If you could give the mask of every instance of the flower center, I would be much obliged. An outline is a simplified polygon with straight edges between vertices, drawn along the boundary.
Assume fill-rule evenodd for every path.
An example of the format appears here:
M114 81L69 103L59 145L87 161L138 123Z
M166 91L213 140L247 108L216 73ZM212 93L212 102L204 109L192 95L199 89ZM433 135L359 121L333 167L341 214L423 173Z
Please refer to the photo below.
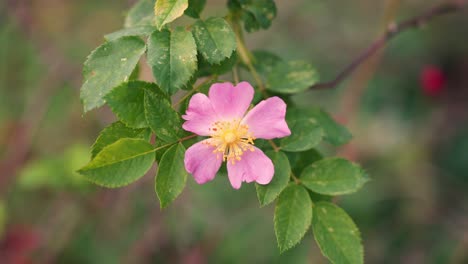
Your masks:
M211 133L211 138L206 141L208 145L215 147L213 153L218 154L222 154L223 161L230 161L233 165L237 161L241 160L241 157L246 150L254 151L253 143L254 137L249 131L248 125L240 123L240 120L236 119L230 121L221 121L215 122L210 129Z
M228 131L224 134L224 141L229 144L230 144L236 141L238 137L237 136L234 132Z

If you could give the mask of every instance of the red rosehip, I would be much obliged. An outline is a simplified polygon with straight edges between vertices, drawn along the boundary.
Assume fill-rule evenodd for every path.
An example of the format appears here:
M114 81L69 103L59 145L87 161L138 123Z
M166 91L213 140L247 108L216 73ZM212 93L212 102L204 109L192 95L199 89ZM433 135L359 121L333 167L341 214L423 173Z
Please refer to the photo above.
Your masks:
M446 79L444 74L441 69L437 66L432 65L428 65L423 68L420 78L423 91L425 95L433 97L440 95L444 88L446 83Z
M18 264L31 263L28 255L33 251L39 246L39 236L37 232L31 228L26 226L14 226L9 228L3 238L0 242L0 255L1 263Z

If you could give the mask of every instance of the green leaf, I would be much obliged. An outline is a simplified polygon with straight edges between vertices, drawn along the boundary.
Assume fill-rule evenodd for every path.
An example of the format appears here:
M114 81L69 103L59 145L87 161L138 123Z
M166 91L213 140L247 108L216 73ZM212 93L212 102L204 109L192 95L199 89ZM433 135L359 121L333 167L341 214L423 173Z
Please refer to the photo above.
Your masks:
M291 172L291 168L287 156L282 152L269 151L265 153L272 161L274 165L274 169L275 173L273 179L269 184L265 185L256 184L257 195L261 206L265 206L275 200L276 198L283 190L288 185Z
M299 175L301 174L303 169L308 166L317 161L323 159L323 155L315 149L310 149L310 150L303 152L288 152L286 153L287 155L292 168L292 170L295 175Z
M137 64L135 68L132 72L129 78L129 81L138 80L140 73L140 64Z
M203 10L205 6L206 2L206 0L188 0L188 8L185 10L184 14L193 18L199 18L201 13Z
M324 129L325 135L324 139L331 144L335 146L339 146L345 144L350 141L352 137L351 133L347 129L347 128L339 124L328 114L322 110L318 109L308 110L308 112L319 122L320 126Z
M105 147L123 138L136 138L145 140L149 141L152 132L148 129L136 129L130 128L121 122L116 122L102 130L95 143L93 144L91 154L91 158L93 158Z
M154 7L155 17L155 25L160 31L164 25L171 22L184 14L184 12L188 7L188 0L157 0Z
M98 185L109 188L120 187L127 185L135 181L144 175L149 170L153 163L155 158L154 149L152 145L144 140L140 139L135 139L126 138L118 140L114 143L103 148L103 150L97 154L95 158L89 163L78 171L82 175L92 182Z
M155 26L134 26L136 27L126 28L122 29L105 35L104 37L106 41L112 41L122 37L129 36L148 36L155 30Z
M258 30L261 28L266 29L270 27L273 19L276 17L277 11L276 6L273 0L253 0L249 1L245 1L248 2L242 6L246 12L242 17L244 21L244 26L247 31L250 32Z
M154 18L154 8L155 0L140 0L130 9L126 17L124 25L125 28L130 28L138 26L147 25L152 25Z
M156 138L155 141L155 149L157 149L155 152L155 159L156 161L160 161L163 154L171 147L167 142L163 141L158 138Z
M104 96L111 91L111 89L128 80L132 72L135 68L141 56L145 51L145 45L144 41L137 37L123 37L112 41L106 42L91 53L84 64L83 74L85 80L81 90L81 98L84 108L84 112L101 106L105 103Z
M186 84L197 69L197 54L196 45L191 33L180 27L171 32L165 29L161 31L155 31L150 37L148 43L148 62L152 69L157 84L169 94L173 94L179 89Z
M264 76L268 76L276 65L284 62L280 57L273 53L268 51L262 50L256 50L251 52L254 58L253 66L257 69L257 71Z
M199 53L211 64L217 64L229 57L236 48L236 42L235 35L231 27L223 18L217 17L212 17L205 20L198 20L193 26L192 32L196 42Z
M185 149L182 143L178 143L167 150L162 156L158 166L158 170L156 179L155 184L155 189L158 197L160 201L161 208L165 208L173 201L178 197L185 187L186 181L188 174L185 169L184 162L184 157Z
M356 264L363 263L363 248L359 231L353 221L344 210L329 202L320 202L315 204L313 209L314 215L312 225L314 236L317 243L324 256L328 258L332 263L347 264Z
M144 106L144 99L145 89L157 89L156 85L141 81L129 81L113 89L109 94L105 96L107 103L113 112L120 120L128 126L134 128L144 128L149 126L146 120Z
M239 13L244 23L245 29L249 32L255 31L261 29L266 29L270 27L273 19L276 17L277 9L274 0L231 0L227 3L229 7L233 13Z
M145 92L145 98L144 103L146 119L149 125L159 139L163 141L168 143L176 141L182 136L184 132L181 128L182 122L180 115L173 109L171 103L169 99L162 91L158 89L150 90L146 89Z
M202 77L214 75L218 75L219 76L228 72L232 70L233 66L234 67L238 60L237 53L238 52L234 51L229 58L227 58L222 61L218 64L211 64L204 59L200 54L197 56L198 60L198 70L196 76L197 78Z
M295 152L300 151L304 151L312 148L316 146L321 140L323 136L323 129L315 119L309 116L303 111L296 109L291 109L287 111L286 120L291 131L291 135L280 140L280 146L282 150Z
M345 159L334 157L336 158L326 158L316 162L304 169L300 177L301 183L311 190L318 193L328 195L338 195L347 194L355 192L359 189L369 180L367 176L359 166Z
M318 202L323 201L331 202L334 197L334 196L320 194L312 191L310 190L308 190L309 195L311 199L313 202L314 203Z
M290 62L278 63L271 71L267 77L267 89L272 90L270 91L286 94L291 94L301 92L306 90L315 83L319 80L318 75L310 64L302 61L288 61Z
M295 184L291 184L283 190L280 195L277 202L274 215L274 220L275 232L279 248L281 253L291 248L300 241L307 231L311 223L312 217L312 203L306 189L301 186Z

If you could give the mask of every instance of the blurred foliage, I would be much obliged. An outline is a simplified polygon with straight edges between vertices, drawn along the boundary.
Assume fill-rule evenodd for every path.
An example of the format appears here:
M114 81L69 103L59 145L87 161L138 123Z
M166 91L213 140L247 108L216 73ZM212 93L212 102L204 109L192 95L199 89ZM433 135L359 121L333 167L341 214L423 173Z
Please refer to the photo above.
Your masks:
M1 17L0 34L0 56L2 59L0 63L0 91L0 121L2 124L8 120L18 118L21 111L31 99L31 96L42 73L41 64L38 56L37 51L32 43L28 42L24 35L21 34L19 26L13 21L3 21L6 19Z
M0 237L2 237L4 232L5 227L7 220L6 210L5 205L3 201L0 201Z
M435 159L436 162L440 167L443 170L453 179L455 183L460 184L464 186L468 186L468 178L465 173L468 172L468 127L465 126L460 128L453 137L449 139L441 146L439 151L436 152Z
M17 184L18 182L19 187L29 190L35 190L43 188L47 188L55 190L67 190L71 191L76 190L85 190L90 188L90 182L75 172L89 161L90 155L88 147L84 145L74 145L65 150L63 153L57 156L46 157L32 161L26 165L19 174Z

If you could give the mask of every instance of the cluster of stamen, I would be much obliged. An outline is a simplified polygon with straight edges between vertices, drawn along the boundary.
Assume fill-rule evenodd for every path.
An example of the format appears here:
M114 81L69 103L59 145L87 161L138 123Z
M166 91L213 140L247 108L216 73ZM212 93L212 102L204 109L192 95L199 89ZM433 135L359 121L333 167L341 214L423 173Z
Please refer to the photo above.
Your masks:
M213 152L218 155L222 155L223 161L227 161L235 164L236 161L240 161L242 156L245 151L254 151L253 140L255 139L249 131L248 125L244 124L241 124L240 120L236 119L230 121L219 121L214 123L210 129L211 134L211 138L204 142L215 148Z

